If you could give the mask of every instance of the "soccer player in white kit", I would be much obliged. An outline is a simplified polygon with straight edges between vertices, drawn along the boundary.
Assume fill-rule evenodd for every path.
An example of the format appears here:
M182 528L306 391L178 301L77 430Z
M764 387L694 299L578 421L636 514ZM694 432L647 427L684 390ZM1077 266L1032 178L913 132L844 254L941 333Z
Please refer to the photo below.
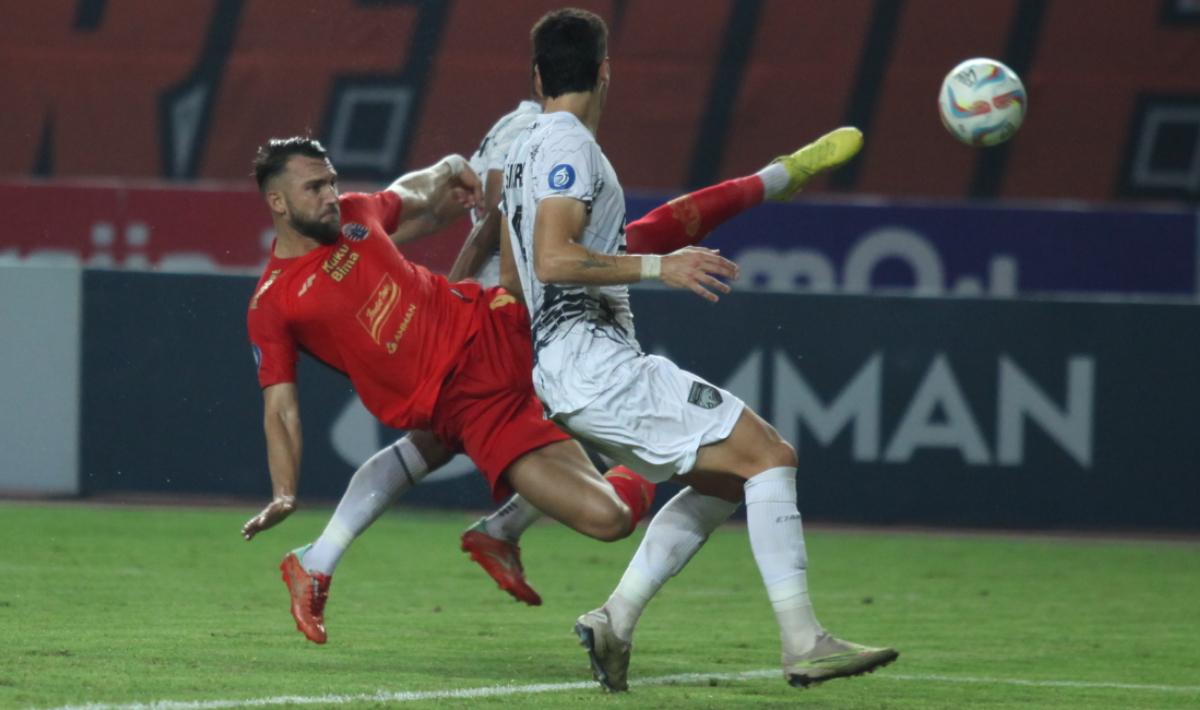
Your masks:
M595 139L611 76L604 21L590 12L566 8L546 14L532 29L535 79L545 100L544 111L506 159L502 235L502 284L522 292L532 319L535 387L550 417L575 437L655 482L673 478L688 485L657 514L620 583L604 605L579 617L575 629L588 654L595 677L606 690L625 691L633 628L646 604L667 579L678 572L708 536L745 499L751 548L779 623L784 676L794 687L872 671L898 657L894 649L865 647L833 638L816 620L808 594L804 540L796 499L796 453L777 431L733 395L657 356L644 354L636 340L627 284L650 279L692 290L713 302L730 288L716 277L736 278L736 267L710 250L690 246L666 256L626 255L623 194L616 175Z

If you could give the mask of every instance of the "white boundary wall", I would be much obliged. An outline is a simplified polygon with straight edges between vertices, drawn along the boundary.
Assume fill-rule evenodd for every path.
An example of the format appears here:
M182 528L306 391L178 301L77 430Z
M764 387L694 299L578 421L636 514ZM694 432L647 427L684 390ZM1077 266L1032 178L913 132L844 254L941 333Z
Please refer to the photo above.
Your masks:
M81 270L77 267L45 267L0 265L0 493L78 495L79 491L81 328Z

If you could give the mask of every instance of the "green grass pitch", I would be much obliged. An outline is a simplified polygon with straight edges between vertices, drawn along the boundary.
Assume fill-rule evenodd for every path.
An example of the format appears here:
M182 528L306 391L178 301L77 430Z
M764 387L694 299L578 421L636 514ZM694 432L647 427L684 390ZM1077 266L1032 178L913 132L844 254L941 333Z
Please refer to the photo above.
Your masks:
M315 538L330 511L304 511L248 544L238 533L252 509L133 508L0 503L0 708L41 708L93 704L102 707L218 708L288 696L310 707L559 707L1058 708L1196 708L1200 701L1200 543L1115 542L818 530L808 533L811 592L821 621L836 634L862 643L895 645L900 661L868 677L839 680L802 691L787 687L778 671L778 637L743 527L724 527L647 609L636 638L630 678L652 680L618 696L604 695L591 681L586 660L571 631L575 616L603 602L641 538L603 545L550 523L533 527L523 543L528 575L547 602L532 609L508 599L457 549L458 535L473 518L467 514L400 511L385 516L347 554L335 578L326 615L330 643L318 648L295 631L276 566L284 551Z

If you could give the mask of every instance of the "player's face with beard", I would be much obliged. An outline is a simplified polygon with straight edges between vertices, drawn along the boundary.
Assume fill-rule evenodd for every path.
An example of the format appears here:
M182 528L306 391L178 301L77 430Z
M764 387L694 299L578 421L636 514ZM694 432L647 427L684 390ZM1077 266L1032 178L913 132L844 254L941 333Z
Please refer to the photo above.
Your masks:
M328 161L298 155L289 162L288 169L290 181L283 195L287 210L287 219L291 227L302 235L327 245L336 242L340 227L340 207L338 202L337 175Z

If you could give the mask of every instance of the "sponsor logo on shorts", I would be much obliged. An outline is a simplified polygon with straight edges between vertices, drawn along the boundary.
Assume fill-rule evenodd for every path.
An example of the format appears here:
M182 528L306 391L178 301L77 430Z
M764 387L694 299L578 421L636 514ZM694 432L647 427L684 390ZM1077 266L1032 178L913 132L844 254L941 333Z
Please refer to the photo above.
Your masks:
M357 223L350 222L342 226L342 234L347 240L355 242L362 241L369 234L369 229L364 225Z
M688 402L699 407L706 409L712 409L722 404L723 399L719 391L711 385L699 382L693 382L688 397Z
M565 190L571 187L575 180L575 169L570 165L565 163L561 163L554 166L550 171L548 177L548 183L551 189L558 190Z
M385 322L395 309L399 301L400 289L390 275L385 273L369 299L360 309L357 314L357 318L376 343L382 343L381 335Z

